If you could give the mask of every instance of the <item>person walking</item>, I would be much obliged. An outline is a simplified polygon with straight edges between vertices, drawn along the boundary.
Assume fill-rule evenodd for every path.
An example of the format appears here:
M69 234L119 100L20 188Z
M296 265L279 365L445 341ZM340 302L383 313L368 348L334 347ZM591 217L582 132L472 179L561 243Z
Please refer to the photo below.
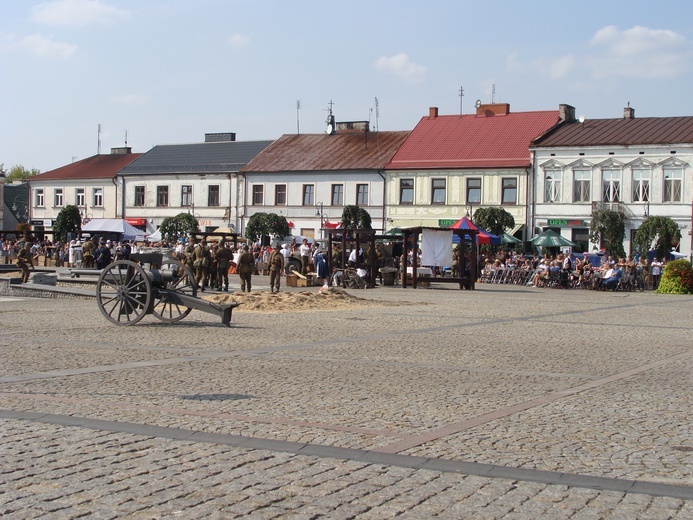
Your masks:
M280 289L281 272L282 273L284 266L284 257L280 251L281 245L277 243L274 250L270 255L269 266L271 292L274 292L275 286L278 293Z
M22 283L28 283L30 275L30 270L33 272L34 268L31 256L31 243L28 241L26 241L24 246L19 250L17 254L17 258L16 262L18 267L22 270Z
M249 248L247 244L243 246L241 255L239 257L237 267L237 271L240 277L240 281L241 291L244 292L251 292L251 283L252 273L254 269L254 258L253 254L249 252Z

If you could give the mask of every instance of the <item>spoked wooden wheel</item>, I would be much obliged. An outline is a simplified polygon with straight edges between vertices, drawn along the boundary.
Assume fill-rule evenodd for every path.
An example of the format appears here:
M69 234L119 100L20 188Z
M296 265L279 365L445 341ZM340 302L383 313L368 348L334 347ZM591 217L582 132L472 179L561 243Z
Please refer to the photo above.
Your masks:
M197 285L192 272L184 263L174 260L165 260L161 267L161 271L173 271L173 278L166 285L165 289L195 297L197 294ZM159 298L155 298L152 313L155 317L164 322L169 323L177 322L187 316L193 309L180 305L174 302L167 301L165 293Z
M151 284L144 270L140 265L128 260L119 260L112 263L103 270L97 283L96 291L97 303L102 314L111 322L118 325L132 325L141 320L148 311L152 295Z

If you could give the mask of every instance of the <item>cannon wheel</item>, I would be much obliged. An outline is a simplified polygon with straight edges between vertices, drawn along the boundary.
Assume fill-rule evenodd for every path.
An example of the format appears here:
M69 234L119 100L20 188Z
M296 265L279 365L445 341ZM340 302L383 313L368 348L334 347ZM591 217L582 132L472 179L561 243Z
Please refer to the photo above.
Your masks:
M147 312L152 296L151 284L144 270L140 265L128 260L118 260L108 265L102 272L96 285L96 295L99 308L104 317L113 323L119 325L132 325L141 320Z
M165 289L186 294L195 297L197 294L197 285L192 271L183 263L175 260L165 260L160 268L163 270L178 270L179 276L174 280L168 282ZM169 323L177 322L187 316L192 310L192 308L186 307L181 307L180 305L166 301L165 297L161 298L157 300L155 295L155 301L153 306L152 313L155 317L164 322Z

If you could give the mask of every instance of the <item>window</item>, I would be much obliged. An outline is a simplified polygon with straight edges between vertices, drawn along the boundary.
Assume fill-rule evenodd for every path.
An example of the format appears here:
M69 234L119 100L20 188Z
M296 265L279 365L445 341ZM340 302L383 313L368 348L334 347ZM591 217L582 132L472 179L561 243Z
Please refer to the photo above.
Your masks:
M341 184L333 184L331 187L331 206L343 206L343 194L344 186Z
M590 170L574 170L573 202L590 202L591 198L590 194L591 172Z
M144 207L145 203L145 186L135 186L134 199L134 206L139 207Z
M648 169L633 169L632 190L632 202L647 202L651 199L649 197L650 185L650 179L651 171Z
M414 184L414 179L400 179L400 204L411 205L413 204Z
M208 185L208 206L213 207L220 206L220 185Z
M545 172L545 202L561 202L561 197L562 171L558 170L549 170Z
M193 205L193 196L192 185L183 185L181 188L181 206L185 207L189 207Z
M252 200L252 205L263 205L264 193L264 189L263 185L253 185Z
M287 185L275 185L275 205L286 205L287 203L286 195L287 195Z
M621 199L621 172L618 170L604 170L603 173L602 192L603 198L603 202L619 202Z
M467 179L466 202L471 204L472 203L481 203L481 178L471 178Z
M314 185L305 184L307 185L303 185L303 206L314 206Z
M96 207L103 207L103 188L94 188L93 191L93 205Z
M86 201L85 190L84 188L77 188L76 191L76 195L75 199L77 207L82 207L86 205Z
M35 206L38 207L44 207L45 202L44 201L44 190L41 188L35 190Z
M517 178L502 178L502 204L517 204Z
M157 197L156 201L157 207L161 207L168 206L168 196L169 192L168 190L168 186L157 186Z
M432 195L431 204L446 204L446 179L432 179Z
M369 202L368 189L368 184L356 184L356 204L359 206L367 206Z
M63 206L63 190L60 188L58 188L54 190L54 205L55 207L59 207Z
M663 202L681 202L682 198L682 190L683 170L680 168L664 168L664 187Z

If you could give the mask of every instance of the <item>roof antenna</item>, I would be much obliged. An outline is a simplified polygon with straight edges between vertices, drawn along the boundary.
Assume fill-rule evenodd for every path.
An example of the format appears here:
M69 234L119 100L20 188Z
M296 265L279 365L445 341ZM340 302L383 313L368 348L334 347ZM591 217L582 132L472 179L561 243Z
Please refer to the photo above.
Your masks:
M98 156L101 152L101 124L98 124L97 131L97 154Z
M495 103L495 99L496 87L495 82L492 86L492 96L491 103L493 104Z
M460 116L462 116L463 112L463 106L462 106L464 94L464 90L462 86L461 85L459 90L460 104Z
M128 132L129 131L125 130L125 146L127 149L128 141Z
M329 136L330 135L334 134L335 130L335 119L332 112L333 103L332 100L328 103L328 116L326 121L327 125L326 132Z

